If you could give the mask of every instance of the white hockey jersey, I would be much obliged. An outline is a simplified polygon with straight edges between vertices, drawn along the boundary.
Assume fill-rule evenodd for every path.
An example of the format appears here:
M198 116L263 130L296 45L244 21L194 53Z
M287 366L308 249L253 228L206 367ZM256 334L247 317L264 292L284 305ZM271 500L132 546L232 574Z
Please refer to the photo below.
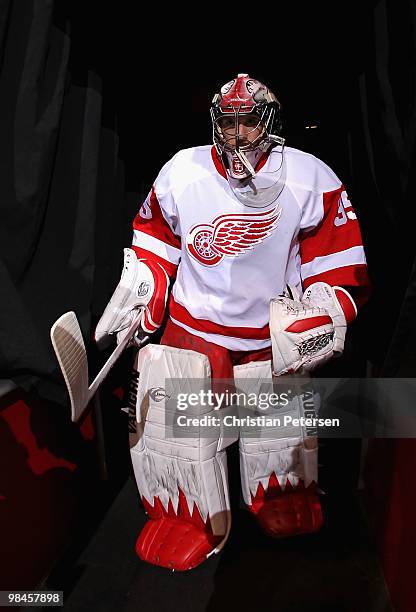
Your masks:
M268 325L270 300L283 292L287 284L304 289L313 282L324 281L332 285L363 286L368 284L366 261L357 219L342 183L328 166L314 156L285 146L286 180L283 190L275 202L263 209L246 207L236 198L229 185L223 167L214 147L207 145L179 151L161 170L150 193L134 220L133 247L139 257L156 258L172 276L178 271L169 304L170 317L175 324L204 339L232 350L256 350L271 345ZM277 156L271 154L256 170L260 173L273 171Z

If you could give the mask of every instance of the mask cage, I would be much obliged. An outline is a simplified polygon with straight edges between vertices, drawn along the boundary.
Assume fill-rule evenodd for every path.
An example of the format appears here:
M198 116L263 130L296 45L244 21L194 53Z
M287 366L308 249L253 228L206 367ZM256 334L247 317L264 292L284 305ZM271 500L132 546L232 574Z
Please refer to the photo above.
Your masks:
M280 135L281 128L280 111L280 105L278 102L264 103L257 104L256 106L244 106L236 107L230 106L221 108L215 95L210 111L213 129L213 141L219 154L226 152L245 151L251 151L261 147L264 151L272 144L283 144L284 140ZM250 142L245 141L247 134L241 138L239 131L240 116L246 116L250 114L258 117L258 122L248 134L256 130L261 124L262 131L257 138ZM221 126L221 121L225 118L232 116L234 119L234 133L225 134ZM233 140L234 144L229 143ZM244 144L240 144L242 140Z

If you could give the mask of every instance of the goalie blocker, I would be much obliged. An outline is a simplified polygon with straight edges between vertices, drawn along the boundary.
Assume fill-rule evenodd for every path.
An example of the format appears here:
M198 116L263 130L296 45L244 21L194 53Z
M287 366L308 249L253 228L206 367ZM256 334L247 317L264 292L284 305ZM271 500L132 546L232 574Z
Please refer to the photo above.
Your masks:
M124 248L124 256L123 271L118 285L97 325L95 333L95 340L99 345L105 337L116 334L118 345L125 336L138 308L146 306L140 326L143 332L150 334L156 331L161 325L163 320L169 288L169 274L160 262L150 258L138 258L133 249Z

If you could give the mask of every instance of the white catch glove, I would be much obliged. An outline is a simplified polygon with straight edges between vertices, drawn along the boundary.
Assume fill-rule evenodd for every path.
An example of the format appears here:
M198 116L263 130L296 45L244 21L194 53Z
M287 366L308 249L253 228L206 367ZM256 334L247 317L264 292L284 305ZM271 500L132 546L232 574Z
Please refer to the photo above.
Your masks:
M143 337L143 333L152 333L162 324L169 286L169 278L163 267L157 264L138 259L135 251L125 247L123 271L119 283L98 323L95 333L95 340L98 344L109 335L117 334L117 343L119 344L126 334L137 311L140 306L146 306L141 323L141 329L137 333L138 338Z
M332 287L326 283L318 282L311 285L304 293L301 300L298 296L294 299L282 296L272 300L270 306L270 324L273 358L273 375L278 376L290 373L294 373L301 369L311 371L327 362L333 357L342 355L347 325L355 319L357 312L357 308L350 294L343 288L336 286Z

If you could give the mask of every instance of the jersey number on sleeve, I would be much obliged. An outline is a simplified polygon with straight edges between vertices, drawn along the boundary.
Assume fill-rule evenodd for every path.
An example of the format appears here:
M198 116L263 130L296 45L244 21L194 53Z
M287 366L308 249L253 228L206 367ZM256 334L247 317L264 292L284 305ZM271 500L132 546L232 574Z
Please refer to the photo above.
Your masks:
M143 218L148 220L152 218L152 214L149 201L146 199L143 204L139 211L139 215Z
M348 219L355 220L357 219L356 215L353 211L348 209L352 207L351 203L348 198L346 191L342 191L338 204L338 213L334 220L334 226L338 227L347 223Z

